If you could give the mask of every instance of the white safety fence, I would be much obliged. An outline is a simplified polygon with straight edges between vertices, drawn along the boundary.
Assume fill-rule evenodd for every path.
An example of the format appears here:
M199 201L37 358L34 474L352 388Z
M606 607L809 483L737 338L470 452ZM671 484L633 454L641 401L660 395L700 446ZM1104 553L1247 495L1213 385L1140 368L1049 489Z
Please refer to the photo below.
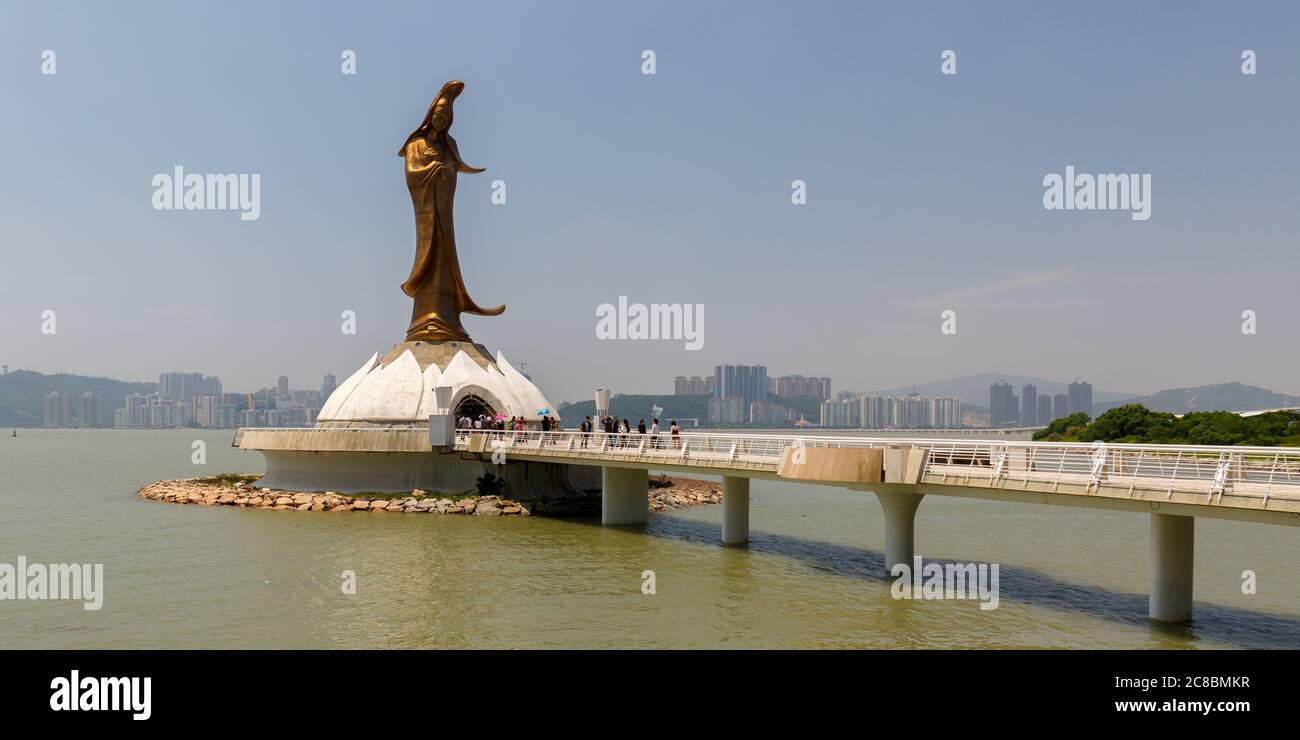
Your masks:
M482 452L500 451L594 461L604 459L719 468L776 470L785 448L840 448L925 449L922 475L926 483L1015 487L1028 488L1030 484L1077 485L1205 494L1210 498L1226 495L1300 500L1300 448L1063 443L907 438L838 437L818 435L735 433L628 434L457 429L452 449L470 451L472 436L484 436ZM307 433L428 435L424 427L362 427L267 430Z

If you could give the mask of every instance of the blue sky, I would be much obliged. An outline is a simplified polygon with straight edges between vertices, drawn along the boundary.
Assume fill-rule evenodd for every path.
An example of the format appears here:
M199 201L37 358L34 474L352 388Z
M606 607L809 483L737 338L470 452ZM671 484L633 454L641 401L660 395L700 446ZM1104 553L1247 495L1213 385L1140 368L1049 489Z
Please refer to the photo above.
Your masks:
M474 338L525 367L552 400L587 398L598 385L628 392L670 392L673 375L706 374L716 362L766 362L770 373L831 375L837 388L872 390L984 371L1091 380L1096 387L1135 392L1234 380L1299 394L1300 316L1296 304L1300 13L1288 3L343 3L239 2L183 8L167 3L8 3L0 11L0 363L25 368L148 380L167 369L216 373L235 391L267 386L286 373L295 387L317 387L324 372L347 376L371 353L401 341L411 304L400 291L415 249L411 208L396 151L446 79L466 81L453 130L465 161L488 172L460 177L456 217L461 266L476 301L509 306L503 317L464 319ZM261 218L242 222L235 213L153 210L151 177L179 165L188 171L261 173ZM1152 218L1133 222L1125 212L1044 211L1042 178L1071 164L1080 172L1152 174ZM680 341L597 341L595 307L623 295L631 301L705 304L704 349L687 352ZM941 335L939 312L957 310L958 334ZM941 51L957 52L958 74L939 75ZM1258 53L1258 75L1240 74L1242 49ZM1258 335L1240 333L1242 310L1257 311ZM808 205L790 204L793 179L807 182ZM341 311L357 312L358 334L339 333ZM340 74L342 50L357 51L357 75ZM41 335L41 311L56 310L58 334ZM57 52L57 75L40 74L42 50ZM506 181L507 205L490 204L491 181ZM657 75L641 75L642 50L656 51Z

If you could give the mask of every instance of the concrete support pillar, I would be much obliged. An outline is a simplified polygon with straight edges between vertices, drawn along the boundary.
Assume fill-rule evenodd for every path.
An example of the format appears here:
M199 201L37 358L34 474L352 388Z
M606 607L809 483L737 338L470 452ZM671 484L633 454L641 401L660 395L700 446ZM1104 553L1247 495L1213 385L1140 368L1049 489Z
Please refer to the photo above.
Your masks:
M648 469L643 469L602 466L602 525L640 524L648 521Z
M749 538L750 479L741 477L724 476L722 494L723 513L722 540L725 545L737 545L747 543Z
M914 517L923 495L915 493L901 492L878 493L876 493L884 511L886 535L885 569L888 574L893 566L900 563L912 568L914 549Z
M1150 619L1167 622L1178 622L1190 620L1192 611L1194 547L1194 517L1152 513L1151 517L1150 540L1151 582L1149 605Z

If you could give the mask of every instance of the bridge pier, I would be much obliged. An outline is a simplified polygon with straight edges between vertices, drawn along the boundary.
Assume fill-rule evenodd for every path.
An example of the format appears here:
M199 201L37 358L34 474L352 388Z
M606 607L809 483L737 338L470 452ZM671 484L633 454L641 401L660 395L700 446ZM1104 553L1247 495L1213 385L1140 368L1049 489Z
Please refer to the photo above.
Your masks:
M876 493L884 511L886 531L885 571L890 573L895 565L902 564L912 567L914 551L914 518L923 494L903 492Z
M1192 612L1194 545L1194 517L1152 513L1151 517L1150 538L1151 584L1149 602L1149 615L1151 619L1166 622L1180 622L1190 620Z
M723 476L723 509L722 541L726 545L738 545L747 543L749 538L750 479L743 477Z
M648 522L648 469L640 468L621 468L609 466L602 466L602 524L609 525L639 524Z

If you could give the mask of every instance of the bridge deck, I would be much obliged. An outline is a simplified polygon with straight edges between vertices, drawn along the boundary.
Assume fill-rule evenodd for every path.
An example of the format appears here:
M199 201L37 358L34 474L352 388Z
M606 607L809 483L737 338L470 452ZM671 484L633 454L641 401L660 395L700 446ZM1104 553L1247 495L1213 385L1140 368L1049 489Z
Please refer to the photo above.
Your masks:
M969 496L976 489L1155 502L1166 501L1183 506L1236 509L1292 515L1295 523L1276 516L1278 522L1300 524L1300 448L1281 448L1059 443L982 440L840 437L818 435L685 433L680 436L567 432L456 430L452 450L487 459L496 451L507 459L548 460L578 464L665 468L705 474L779 478L867 490L875 483L925 486L929 491ZM248 429L237 432L236 445L246 449L369 452L417 452L430 450L426 428L382 428ZM804 459L831 463L801 470ZM850 464L833 465L838 454Z

